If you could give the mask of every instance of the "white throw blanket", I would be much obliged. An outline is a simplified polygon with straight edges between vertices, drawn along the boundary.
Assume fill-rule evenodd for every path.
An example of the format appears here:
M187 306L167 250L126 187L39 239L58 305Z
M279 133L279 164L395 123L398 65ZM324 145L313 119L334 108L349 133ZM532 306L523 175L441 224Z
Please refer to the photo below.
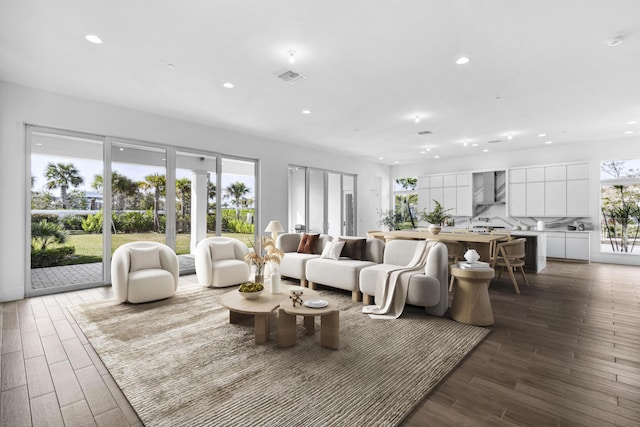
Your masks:
M420 241L417 245L414 255L409 264L403 267L379 273L377 278L375 295L380 296L379 300L380 304L376 305L364 306L362 312L368 314L371 318L396 319L402 314L405 305L410 277L405 281L400 280L402 275L407 275L411 276L425 270L427 256L431 248L437 242L433 241Z

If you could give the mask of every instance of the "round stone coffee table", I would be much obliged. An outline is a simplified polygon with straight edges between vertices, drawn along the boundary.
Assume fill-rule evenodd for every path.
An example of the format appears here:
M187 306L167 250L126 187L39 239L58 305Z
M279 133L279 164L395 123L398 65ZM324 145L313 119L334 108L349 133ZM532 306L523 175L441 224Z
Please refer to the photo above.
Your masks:
M296 316L303 316L304 320L305 330L307 335L314 335L315 331L315 316L321 316L320 341L321 346L335 350L339 349L339 310L336 302L323 297L328 303L327 307L317 308L313 308L302 305L294 307L290 299L282 302L278 311L278 347L290 347L296 345ZM305 296L304 300L309 300L308 296L305 289Z
M452 319L462 323L480 326L489 326L495 324L488 292L490 280L495 276L495 272L492 268L480 269L463 269L452 265L451 270L451 275L455 277L457 281L457 287L455 291L450 313Z

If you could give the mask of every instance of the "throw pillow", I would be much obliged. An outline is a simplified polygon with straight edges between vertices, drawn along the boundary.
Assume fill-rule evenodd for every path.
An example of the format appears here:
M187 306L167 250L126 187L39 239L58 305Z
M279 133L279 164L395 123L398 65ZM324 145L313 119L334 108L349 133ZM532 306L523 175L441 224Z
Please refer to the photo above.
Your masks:
M297 252L300 253L314 254L317 252L315 251L319 238L319 234L308 234L304 233L301 238L300 244L297 249Z
M338 241L344 241L345 243L341 256L350 258L354 260L364 260L365 253L366 239L349 238L345 238L339 237Z
M235 253L233 241L229 240L224 242L212 242L211 245L212 260L214 261L228 259L235 259Z
M345 243L342 241L335 241L333 242L329 242L325 247L321 255L321 258L338 260L339 259Z
M148 269L160 269L161 267L159 251L159 247L139 248L132 248L130 248L130 272Z

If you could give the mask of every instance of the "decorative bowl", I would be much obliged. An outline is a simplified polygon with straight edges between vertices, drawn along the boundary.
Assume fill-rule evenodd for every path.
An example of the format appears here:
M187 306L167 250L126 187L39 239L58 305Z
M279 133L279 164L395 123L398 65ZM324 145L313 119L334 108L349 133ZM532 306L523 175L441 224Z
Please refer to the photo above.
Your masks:
M263 290L251 292L245 292L238 290L239 293L245 298L251 300L257 299L264 290L263 288Z

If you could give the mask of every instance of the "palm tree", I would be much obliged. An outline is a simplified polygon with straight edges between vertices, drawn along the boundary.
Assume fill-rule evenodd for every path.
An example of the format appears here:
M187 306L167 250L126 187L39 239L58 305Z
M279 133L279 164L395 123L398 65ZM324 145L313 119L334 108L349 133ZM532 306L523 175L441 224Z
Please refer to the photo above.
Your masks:
M79 170L71 163L57 163L49 162L44 175L47 179L47 188L50 189L60 188L62 204L64 210L67 206L67 193L69 186L77 187L85 181L80 175Z
M153 173L155 174L144 176L145 181L141 184L144 189L152 189L154 193L154 231L159 231L160 227L158 215L158 206L161 196L166 195L166 179L165 175L161 175L157 173Z
M139 184L116 171L112 171L111 186L112 184L112 203L114 208L118 210L123 210L127 208L126 203L126 197L134 196L137 192L139 188ZM91 185L96 191L100 191L104 188L103 176L102 174L96 174Z
M402 186L402 190L415 190L417 186L417 178L400 178L396 179L396 183ZM412 198L415 199L414 195L403 195L405 196L400 196L403 200L407 214L411 222L412 228L416 227L415 226L414 219L413 215L411 211L411 204Z
M184 218L184 215L190 212L191 185L191 180L187 178L181 178L176 180L176 193L181 203L181 214Z
M236 219L239 219L239 209L243 202L243 196L251 191L243 182L238 181L225 188L226 197L231 199L231 204L235 206L236 214Z

